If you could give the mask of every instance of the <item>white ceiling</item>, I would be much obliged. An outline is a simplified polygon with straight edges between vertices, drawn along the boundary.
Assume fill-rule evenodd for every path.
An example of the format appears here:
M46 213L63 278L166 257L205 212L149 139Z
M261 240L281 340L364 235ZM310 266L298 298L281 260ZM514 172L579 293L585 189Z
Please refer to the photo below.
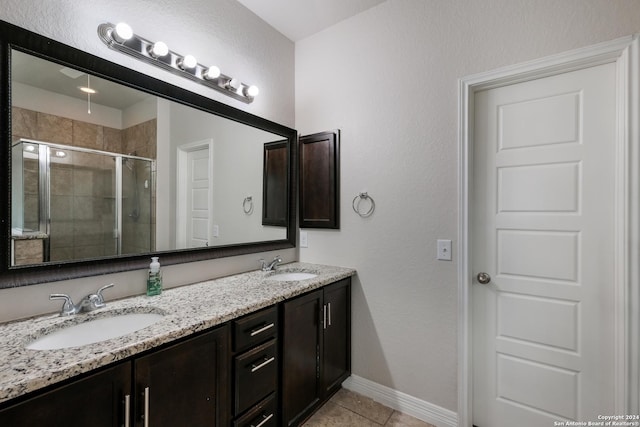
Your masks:
M292 41L298 41L379 4L387 0L237 0L242 4Z

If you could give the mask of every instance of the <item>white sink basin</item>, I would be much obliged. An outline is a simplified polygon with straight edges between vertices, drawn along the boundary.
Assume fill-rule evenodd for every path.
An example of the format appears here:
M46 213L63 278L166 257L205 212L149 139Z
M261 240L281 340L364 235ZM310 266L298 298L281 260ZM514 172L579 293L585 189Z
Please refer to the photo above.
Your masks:
M317 274L301 272L287 272L277 274L267 277L267 280L284 281L296 281L305 280L317 277Z
M118 337L137 331L153 324L162 319L163 315L154 313L125 313L97 319L59 329L33 341L26 346L26 348L36 350L50 350L81 346L99 342Z

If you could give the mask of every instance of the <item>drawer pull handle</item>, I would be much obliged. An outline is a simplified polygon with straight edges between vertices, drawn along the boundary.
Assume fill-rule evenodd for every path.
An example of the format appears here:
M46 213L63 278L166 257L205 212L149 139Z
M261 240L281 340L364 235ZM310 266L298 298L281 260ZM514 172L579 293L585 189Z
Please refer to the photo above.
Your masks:
M269 416L263 415L263 420L258 424L254 426L255 425L251 424L251 427L261 427L271 419L275 415L272 413L268 415Z
M127 394L126 396L125 394L124 407L124 427L130 427L130 404L131 400L129 394Z
M257 371L265 366L269 364L275 360L275 357L273 357L269 358L265 357L263 362L258 365L253 364L252 367L251 371L252 373Z
M144 427L149 427L149 409L150 395L150 391L149 387L145 387L144 392Z
M325 303L323 306L323 329L327 329L327 306Z
M253 330L250 332L250 336L253 337L274 327L276 325L273 323L271 323L267 325Z

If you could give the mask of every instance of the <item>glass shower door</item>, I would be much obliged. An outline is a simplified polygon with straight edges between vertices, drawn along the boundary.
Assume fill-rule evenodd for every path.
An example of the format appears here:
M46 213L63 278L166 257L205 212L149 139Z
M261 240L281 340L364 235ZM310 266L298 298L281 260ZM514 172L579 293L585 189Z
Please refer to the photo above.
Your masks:
M96 153L49 147L49 180L50 218L48 227L50 236L49 253L49 261L74 260L117 255L117 231L115 227L117 216L116 191L116 163L112 156Z
M122 231L121 254L149 253L154 249L154 216L152 198L152 161L141 158L122 156L122 214L121 227Z

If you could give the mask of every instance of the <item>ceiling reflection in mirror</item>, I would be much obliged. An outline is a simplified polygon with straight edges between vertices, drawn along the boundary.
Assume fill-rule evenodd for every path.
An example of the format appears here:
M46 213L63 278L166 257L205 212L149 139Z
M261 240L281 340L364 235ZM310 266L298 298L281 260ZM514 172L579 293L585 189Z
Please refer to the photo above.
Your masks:
M287 227L263 225L261 212L263 207L263 155L265 144L283 140L282 136L224 118L17 51L11 50L11 75L11 214L12 266L33 265L204 247L233 245L287 239Z

